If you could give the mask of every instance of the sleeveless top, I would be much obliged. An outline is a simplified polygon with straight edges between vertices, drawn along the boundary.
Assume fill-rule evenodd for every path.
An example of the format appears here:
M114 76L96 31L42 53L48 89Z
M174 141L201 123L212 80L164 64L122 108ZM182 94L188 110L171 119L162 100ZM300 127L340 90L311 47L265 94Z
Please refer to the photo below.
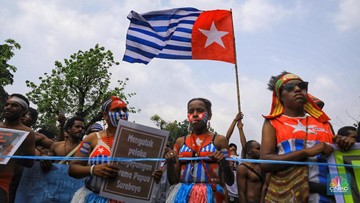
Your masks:
M308 133L307 137L306 148L312 147L320 142L325 142L332 145L332 139L333 135L331 129L330 123L328 122L323 123L318 121L313 117L307 114L305 117L290 117L283 115L280 116L269 121L275 129L276 133L277 147L276 154L287 154L296 151L304 149L304 141L306 137L306 125L308 126ZM326 184L327 182L327 175L329 171L328 167L324 165L309 165L309 181L317 183ZM319 162L326 163L328 160L320 155L315 156L306 158L308 162ZM320 196L316 199L318 200L324 199L326 203L326 197ZM306 121L306 116L308 119L307 124Z
M110 147L103 140L98 132L96 132L96 133L98 140L97 144L89 156L90 158L88 164L89 165L97 165L101 164L108 163L107 158L110 157L111 152L110 151ZM103 179L103 178L95 176L90 176L85 179L85 186L89 189L93 191L98 193L100 190ZM113 137L109 137L110 141L111 146L112 145L113 139Z
M206 160L202 161L196 160L194 161L180 161L181 167L180 182L185 183L208 183L212 181L208 178L215 179L219 180L219 167L218 163L211 160ZM175 149L180 157L206 157L211 154L217 150L214 144L214 140L216 136L216 133L211 140L207 138L209 137L205 137L204 140L195 139L191 136L186 136L184 143L179 150ZM228 153L227 149L222 149L221 152L228 158Z

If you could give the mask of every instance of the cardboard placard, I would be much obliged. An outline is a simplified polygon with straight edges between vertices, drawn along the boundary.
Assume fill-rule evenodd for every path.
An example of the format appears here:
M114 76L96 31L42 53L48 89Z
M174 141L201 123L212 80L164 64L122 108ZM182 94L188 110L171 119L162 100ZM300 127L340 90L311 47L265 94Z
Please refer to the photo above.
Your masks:
M25 139L29 133L30 132L24 131L11 129L5 128L0 128L0 156L13 156L16 151ZM7 164L10 159L11 158L0 158L0 164L5 165Z
M104 181L100 191L100 195L108 198L126 202L138 203L149 202L154 188L154 180L152 176L153 171L159 168L160 161L126 161L112 162L120 168L120 169L117 179ZM168 137L169 132L158 129L145 126L134 123L121 120L117 129L113 146L111 153L111 157L132 158L161 158L164 152Z

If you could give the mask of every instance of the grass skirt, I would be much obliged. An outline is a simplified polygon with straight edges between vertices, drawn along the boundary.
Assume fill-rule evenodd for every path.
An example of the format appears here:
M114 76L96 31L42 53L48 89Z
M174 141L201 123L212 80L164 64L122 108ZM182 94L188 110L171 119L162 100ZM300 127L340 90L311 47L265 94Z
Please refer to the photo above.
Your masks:
M224 189L219 185L218 184L213 188L211 184L209 183L179 183L170 187L167 197L166 202L167 203L215 203L224 201L220 198L224 196Z
M84 186L78 190L74 195L72 199L71 203L122 203L124 202L109 199L104 197L99 196L98 193L96 193L88 189Z

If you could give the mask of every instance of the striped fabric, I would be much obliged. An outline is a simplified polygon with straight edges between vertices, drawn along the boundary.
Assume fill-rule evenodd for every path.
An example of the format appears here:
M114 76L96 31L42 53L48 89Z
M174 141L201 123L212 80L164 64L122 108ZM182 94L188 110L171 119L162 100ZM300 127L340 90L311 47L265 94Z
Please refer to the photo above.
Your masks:
M289 117L284 115L280 115L282 116L270 120L270 121L276 132L277 148L277 154L288 154L295 151L302 150L303 148L304 141L306 137L306 116L308 116L308 128L307 143L306 147L309 148L314 146L320 142L332 143L332 133L330 125L327 121L323 123L318 121L313 116L307 115L304 117ZM309 171L309 181L312 182L326 184L327 175L329 171L327 166L309 165L308 169ZM311 193L309 201L319 202L328 202L329 199L316 193ZM314 162L321 162L325 163L327 162L325 158L319 155L314 157L308 157L307 161Z
M150 60L156 57L158 58L173 59L192 59L191 41L191 37L193 25L202 11L192 8L180 8L176 9L149 12L141 15L132 10L128 16L130 24L127 34L126 41L126 49L123 60L132 63L141 63L148 64Z
M96 133L98 137L98 142L96 146L90 155L89 164L90 165L97 165L105 163L108 163L107 159L110 155L110 149L108 145L103 141L98 133ZM101 184L103 180L101 177L95 176L90 176L86 178L85 183L86 187L90 188L94 191L100 191ZM111 144L113 140L110 141ZM113 139L113 137L109 137L111 138Z
M194 183L204 183L209 182L209 181L202 163L200 162L187 162L181 165L181 182ZM216 151L216 148L213 143L211 143L201 148L199 153L199 157L205 157L215 151ZM206 168L207 171L212 171L211 175L212 174L216 174L218 176L214 178L218 178L219 168L218 163L214 162L205 161L204 164ZM194 151L185 144L180 148L179 153L180 157L192 157L193 152ZM220 150L226 156L224 157L228 157L228 153L227 149Z
M100 190L102 183L104 179L100 177L96 176L89 176L85 178L85 186L79 189L74 195L71 202L72 203L84 202L89 203L123 203L123 202L110 199L103 197L98 194ZM111 155L110 148L107 143L107 138L101 138L100 134L97 131L96 133L98 140L97 144L89 156L90 157L88 165L97 165L105 163L109 163L108 162L107 158ZM109 141L111 146L113 145L114 137L109 137ZM82 147L80 150L84 148Z
M309 189L307 184L308 180L307 172L308 168L307 166L292 166L276 173L276 175L273 175L268 188L265 199L265 203L273 203L278 202L282 203L293 202L308 202Z
M170 187L166 201L170 203L180 202L199 203L220 203L225 202L224 199L225 195L224 188L218 184L213 185L211 180L209 178L219 179L219 166L217 162L206 160L203 165L201 161L181 161L180 183L174 185ZM195 151L189 147L193 144L191 136L188 136L183 144L178 151L179 157L193 157ZM212 141L206 139L206 136L203 141L205 146L201 146L199 150L198 157L206 157L217 150ZM227 149L222 149L221 152L227 157L229 156ZM210 178L207 174L209 174ZM204 165L206 168L205 170Z

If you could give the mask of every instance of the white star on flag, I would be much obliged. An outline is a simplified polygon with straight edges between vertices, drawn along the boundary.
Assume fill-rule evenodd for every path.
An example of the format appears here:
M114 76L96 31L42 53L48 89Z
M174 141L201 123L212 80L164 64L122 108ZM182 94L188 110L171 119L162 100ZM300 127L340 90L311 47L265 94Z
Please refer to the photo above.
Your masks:
M304 126L298 119L298 123L297 125L293 125L286 123L284 123L284 124L294 128L293 134L294 133L300 131L302 131L306 133L306 126ZM316 134L315 132L310 129L317 127L315 126L317 125L308 125L308 133L315 134Z
M104 149L101 147L97 150L99 153L103 153Z
M214 22L213 21L210 30L207 30L199 29L207 38L205 46L205 48L214 43L214 42L218 44L224 48L226 48L225 47L221 38L229 33L229 32L222 31L218 31L216 27Z

